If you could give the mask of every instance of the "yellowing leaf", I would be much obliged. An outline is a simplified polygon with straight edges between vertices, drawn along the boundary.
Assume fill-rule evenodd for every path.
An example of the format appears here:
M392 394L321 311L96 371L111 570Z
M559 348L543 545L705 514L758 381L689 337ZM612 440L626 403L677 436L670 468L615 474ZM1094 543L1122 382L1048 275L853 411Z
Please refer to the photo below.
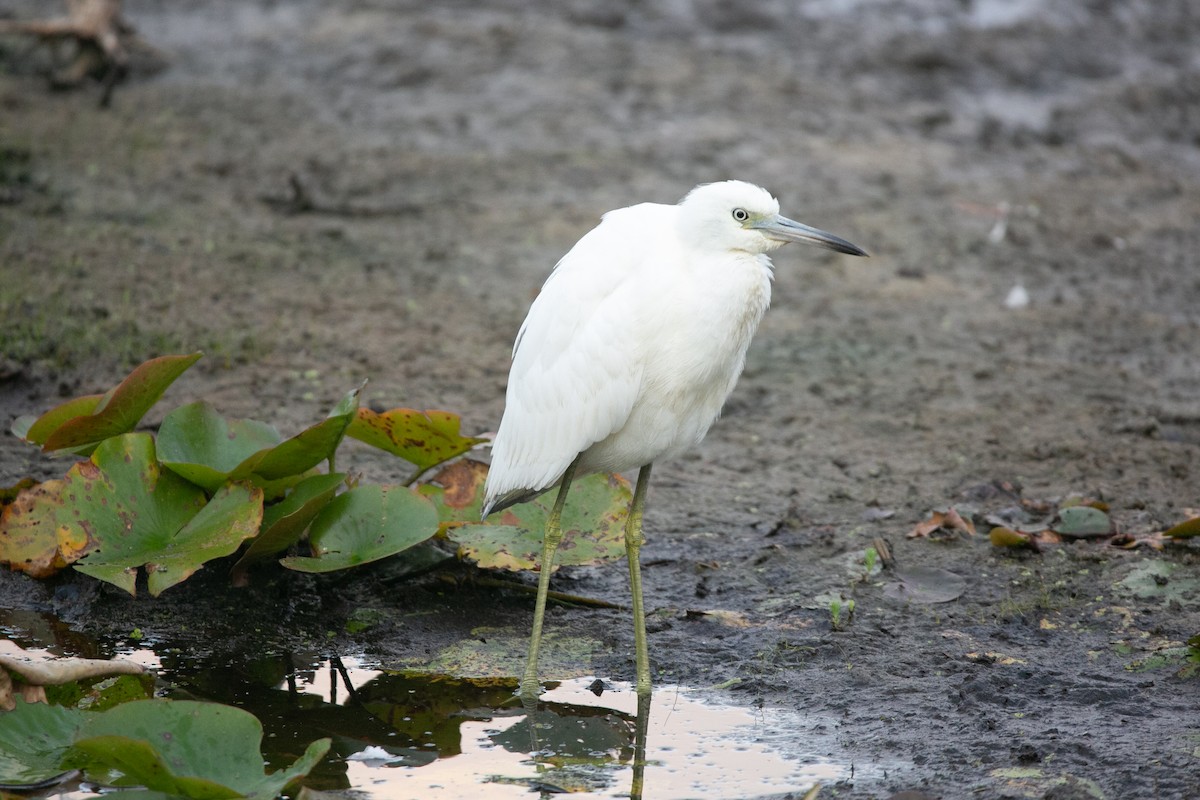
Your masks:
M438 472L420 491L434 499L446 537L459 546L459 555L483 567L518 571L539 566L546 519L555 501L555 491L548 492L530 502L516 505L490 515L486 522L479 522L487 465L465 459ZM593 474L572 483L562 518L563 539L555 559L555 566L576 566L600 563L624 556L624 523L632 493L629 483L619 475Z
M347 435L397 456L416 465L418 474L467 452L485 439L461 436L460 431L460 417L450 412L435 410L420 411L413 409L399 408L380 413L364 408L359 408L356 417L347 429Z
M1031 541L1031 537L1027 534L1005 527L993 527L989 534L990 541L993 546L1002 547L1013 547L1017 548L1030 546Z
M1178 524L1172 527L1163 533L1163 536L1173 538L1187 538L1200 536L1200 517L1195 517Z
M0 519L0 562L36 578L49 577L77 559L86 546L87 536L79 527L66 524L69 518L64 512L63 490L66 484L65 480L51 480L21 491L12 503L4 506Z

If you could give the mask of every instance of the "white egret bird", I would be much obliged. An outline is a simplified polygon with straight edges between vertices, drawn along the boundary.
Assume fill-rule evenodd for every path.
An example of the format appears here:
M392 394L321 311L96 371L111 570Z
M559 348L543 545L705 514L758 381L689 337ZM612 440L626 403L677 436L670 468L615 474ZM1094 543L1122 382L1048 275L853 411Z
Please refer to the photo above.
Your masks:
M527 698L538 694L537 662L550 574L561 537L560 518L572 480L589 472L640 470L624 530L634 617L638 694L650 692L650 677L639 561L642 542L642 514L652 462L677 455L700 442L716 419L742 371L750 341L769 303L773 272L768 253L791 241L809 244L861 257L866 252L834 235L780 216L778 202L764 189L742 181L727 181L697 186L677 205L646 203L611 211L560 260L532 305L516 339L502 420L493 444L483 516L560 486L552 511L547 519L532 634L520 693Z

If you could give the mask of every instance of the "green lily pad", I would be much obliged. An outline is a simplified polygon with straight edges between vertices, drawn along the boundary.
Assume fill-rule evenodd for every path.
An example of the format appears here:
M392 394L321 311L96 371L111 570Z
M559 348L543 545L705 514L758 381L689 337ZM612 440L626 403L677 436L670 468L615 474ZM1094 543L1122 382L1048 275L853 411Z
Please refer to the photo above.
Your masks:
M155 791L201 800L238 797L266 800L278 796L285 788L307 774L328 751L331 741L323 738L310 744L301 758L285 769L264 775L261 748L263 733L262 725L252 714L233 707L212 703L155 699L130 702L88 717L67 757L67 762L94 774L121 773L120 786L140 785Z
M229 555L237 550L241 542L256 535L261 526L263 497L261 488L240 484L229 484L219 490L194 518L162 545L145 565L148 576L148 589L153 597L188 578L206 562Z
M6 788L33 787L53 780L65 771L61 765L62 759L86 717L84 713L73 709L42 703L28 703L18 698L16 708L7 712L0 712L0 783Z
M137 568L145 564L149 577L149 589L155 595L186 578L207 561L233 552L244 539L255 534L261 521L262 490L242 485L231 485L221 490L206 505L204 492L173 473L161 470L155 459L154 441L149 434L127 434L101 442L90 460L77 463L68 474L61 495L64 507L55 510L60 524L86 554L74 567L80 571L135 593Z
M1059 510L1059 520L1051 529L1060 535L1069 538L1088 538L1106 536L1112 533L1112 523L1108 514L1101 510L1090 506L1073 506Z
M273 482L284 481L294 485L310 470L333 456L358 408L358 401L362 386L346 395L325 419L275 446L258 452L245 460L233 470L229 477L233 480L249 479L260 485L262 481Z
M324 507L310 526L309 540L315 557L288 557L279 562L285 567L304 572L330 572L385 558L431 538L438 530L437 512L429 500L405 486L385 485L363 485L339 495Z
M446 537L459 546L459 555L483 567L518 571L534 568L540 560L546 520L554 504L556 491L547 492L530 502L513 506L491 515L486 522L479 522L487 465L465 459L443 469L419 490L430 497L438 508ZM632 494L628 481L618 475L593 474L572 483L562 518L563 539L555 558L555 566L576 566L596 564L625 556L624 524Z
M305 531L316 516L332 499L337 490L345 481L344 473L331 473L311 476L299 482L283 501L267 507L264 512L261 531L232 569L234 583L241 586L246 583L246 571L251 564L284 550L299 541Z
M162 463L174 472L211 492L220 487L248 459L280 444L283 439L273 426L253 420L226 421L208 402L201 401L176 408L164 419L159 431L157 441L158 456Z
M25 436L48 451L67 449L86 455L102 441L131 431L174 381L202 356L198 353L164 356L147 361L137 367L118 385L103 395L78 398L47 412L25 429Z
M434 410L423 411L401 408L379 413L361 407L347 430L347 435L397 456L416 465L418 474L469 451L474 446L487 440L474 437L465 437L460 434L461 417L450 412Z

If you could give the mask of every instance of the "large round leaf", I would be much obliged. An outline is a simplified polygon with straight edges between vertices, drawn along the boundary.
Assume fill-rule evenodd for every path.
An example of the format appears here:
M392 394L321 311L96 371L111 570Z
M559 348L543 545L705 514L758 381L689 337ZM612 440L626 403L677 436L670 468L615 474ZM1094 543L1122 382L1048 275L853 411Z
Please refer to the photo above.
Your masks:
M64 505L59 514L60 524L77 533L72 538L85 540L87 554L76 565L76 569L134 593L138 566L145 565L151 574L150 589L155 594L187 577L206 561L232 553L245 538L254 535L261 520L262 491L251 487L231 486L219 493L206 505L204 491L170 472L161 470L155 458L154 442L149 434L128 434L101 442L90 460L78 463L68 473L62 495Z
M337 497L325 506L311 525L309 538L315 557L291 557L280 560L285 567L306 572L329 572L381 559L402 551L432 537L438 531L438 514L429 500L404 486L386 485L367 485L357 487Z
M63 755L74 739L86 716L81 711L43 703L29 703L19 700L11 711L0 711L0 783L10 787L37 785L52 780L64 772L61 763Z
M124 785L141 785L153 790L191 798L273 798L312 769L330 748L329 738L311 743L300 759L287 768L269 775L264 774L261 747L263 732L262 725L252 714L230 706L190 701L144 700L129 702L89 717L78 733L78 738L67 758L69 762L92 773L121 772Z

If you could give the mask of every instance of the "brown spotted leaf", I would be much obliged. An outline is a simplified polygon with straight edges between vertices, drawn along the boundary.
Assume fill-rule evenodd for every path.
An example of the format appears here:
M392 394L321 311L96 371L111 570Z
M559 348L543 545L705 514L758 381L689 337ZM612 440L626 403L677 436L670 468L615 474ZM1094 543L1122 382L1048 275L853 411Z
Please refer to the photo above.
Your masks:
M483 567L516 571L534 568L540 560L545 522L555 499L555 491L547 492L531 502L519 504L490 515L486 523L479 522L487 465L465 459L442 470L419 490L430 497L436 506L447 538L459 546L459 555ZM595 474L579 479L572 484L562 519L563 539L555 559L556 566L576 566L600 563L624 556L624 523L632 492L628 481L618 475Z
M204 490L163 469L155 459L154 440L149 434L135 432L102 441L89 460L75 463L54 495L43 499L46 514L54 517L63 562L77 561L75 569L134 593L138 568L146 566L151 594L155 594L189 576L206 561L232 553L244 539L257 533L262 513L262 490L240 485L225 486L207 504Z
M73 518L65 511L64 490L67 480L51 480L22 490L11 504L5 505L0 518L0 562L36 578L49 577L77 559L87 544L87 536L76 526L69 525Z
M418 474L467 452L486 439L462 436L460 432L460 417L450 412L435 410L422 411L411 409L399 408L380 413L361 407L347 430L347 435L397 456L417 466Z
M37 485L38 481L29 477L20 479L17 483L7 487L0 488L0 506L9 504L16 500L20 493Z

